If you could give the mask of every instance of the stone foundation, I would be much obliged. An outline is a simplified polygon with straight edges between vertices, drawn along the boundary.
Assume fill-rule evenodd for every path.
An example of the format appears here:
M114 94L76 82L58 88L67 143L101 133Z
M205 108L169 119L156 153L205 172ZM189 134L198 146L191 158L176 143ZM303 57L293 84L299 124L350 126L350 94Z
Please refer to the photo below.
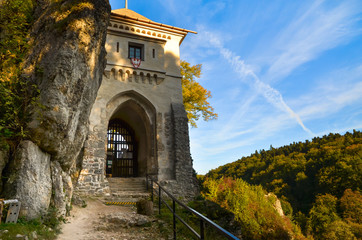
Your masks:
M108 182L105 176L105 138L106 138L105 134L99 134L99 132L97 137L97 132L89 133L88 139L86 140L83 152L83 156L81 169L77 184L75 190L78 194L83 195L108 195L110 192Z

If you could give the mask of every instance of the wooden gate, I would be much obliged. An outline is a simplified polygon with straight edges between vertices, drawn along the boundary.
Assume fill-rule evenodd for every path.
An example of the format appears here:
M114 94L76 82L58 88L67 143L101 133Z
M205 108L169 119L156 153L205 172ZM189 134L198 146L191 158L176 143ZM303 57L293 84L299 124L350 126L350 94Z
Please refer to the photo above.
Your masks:
M109 122L107 134L107 152L106 171L107 175L111 175L113 177L137 177L137 157L136 144L134 135L134 131L124 122L118 119L114 119Z

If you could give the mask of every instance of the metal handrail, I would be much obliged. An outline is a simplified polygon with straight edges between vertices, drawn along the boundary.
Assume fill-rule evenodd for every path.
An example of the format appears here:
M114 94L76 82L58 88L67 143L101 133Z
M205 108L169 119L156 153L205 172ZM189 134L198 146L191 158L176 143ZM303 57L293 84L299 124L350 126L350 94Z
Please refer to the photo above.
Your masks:
M176 240L176 218L183 224L199 239L204 240L205 238L205 223L210 225L221 233L225 238L233 240L241 240L232 234L215 223L200 213L181 202L161 186L158 182L151 179L150 180L147 174L146 178L146 182L147 190L149 190L149 179L151 182L151 199L153 203L154 197L154 190L156 190L159 198L158 201L159 213L161 216L161 207L162 201L168 209L173 213L173 222L174 240ZM176 214L176 203L199 218L200 220L200 234L183 220L180 216ZM172 209L164 199L162 199L162 191L167 194L168 197L172 199ZM155 189L153 183L154 183L158 186L158 190Z

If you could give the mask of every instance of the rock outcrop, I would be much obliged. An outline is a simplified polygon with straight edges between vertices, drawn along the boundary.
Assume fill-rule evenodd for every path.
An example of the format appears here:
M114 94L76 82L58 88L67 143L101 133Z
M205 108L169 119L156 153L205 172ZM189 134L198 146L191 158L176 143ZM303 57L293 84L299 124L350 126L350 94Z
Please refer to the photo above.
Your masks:
M74 165L75 160L81 149L88 131L88 120L91 108L95 100L98 89L101 83L102 75L106 64L105 59L106 52L104 47L110 11L110 7L107 0L87 0L79 1L70 0L66 1L38 1L36 12L39 16L33 27L31 35L31 53L26 61L24 74L37 85L40 91L40 99L43 109L34 109L32 121L27 128L31 133L32 139L42 150L52 155L52 161L59 161L64 170L68 170Z
M20 144L15 151L15 157L11 159L9 164L10 177L5 186L4 194L8 197L18 197L29 211L21 213L30 219L39 216L48 208L50 203L59 208L59 212L64 214L71 198L72 188L71 176L76 170L76 160L82 148L88 132L88 119L100 85L105 65L105 42L110 12L110 6L107 0L65 0L59 1L37 0L34 14L35 20L31 30L29 54L24 63L23 76L36 85L40 93L40 106L36 106L29 110L32 114L32 119L27 127L31 141L25 141ZM36 202L41 203L38 208Z
M285 217L284 212L282 208L281 203L277 196L273 193L268 193L268 194L264 196L268 199L272 199L273 205L274 208L281 217Z
M52 191L50 160L50 155L41 151L37 145L30 141L23 141L18 145L14 158L10 163L9 169L11 169L11 173L9 176L4 190L10 198L20 199L22 205L20 214L30 219L35 218L42 214L46 213L50 203Z

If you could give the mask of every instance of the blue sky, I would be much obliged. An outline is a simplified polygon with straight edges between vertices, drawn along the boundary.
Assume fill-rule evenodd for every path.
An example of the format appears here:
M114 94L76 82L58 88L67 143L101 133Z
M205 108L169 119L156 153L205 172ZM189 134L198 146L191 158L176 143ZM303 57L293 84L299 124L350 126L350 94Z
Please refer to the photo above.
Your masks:
M208 122L198 121L198 128L190 129L191 152L194 160L194 168L201 175L219 166L249 155L257 150L277 147L327 134L331 132L342 134L353 129L362 130L362 0L356 0L315 0L311 1L243 0L128 0L128 7L154 21L197 31L198 35L189 34L181 45L181 58L193 64L202 64L202 77L198 80L204 87L212 92L211 104L219 115L218 120ZM110 0L112 9L124 8L124 1Z

